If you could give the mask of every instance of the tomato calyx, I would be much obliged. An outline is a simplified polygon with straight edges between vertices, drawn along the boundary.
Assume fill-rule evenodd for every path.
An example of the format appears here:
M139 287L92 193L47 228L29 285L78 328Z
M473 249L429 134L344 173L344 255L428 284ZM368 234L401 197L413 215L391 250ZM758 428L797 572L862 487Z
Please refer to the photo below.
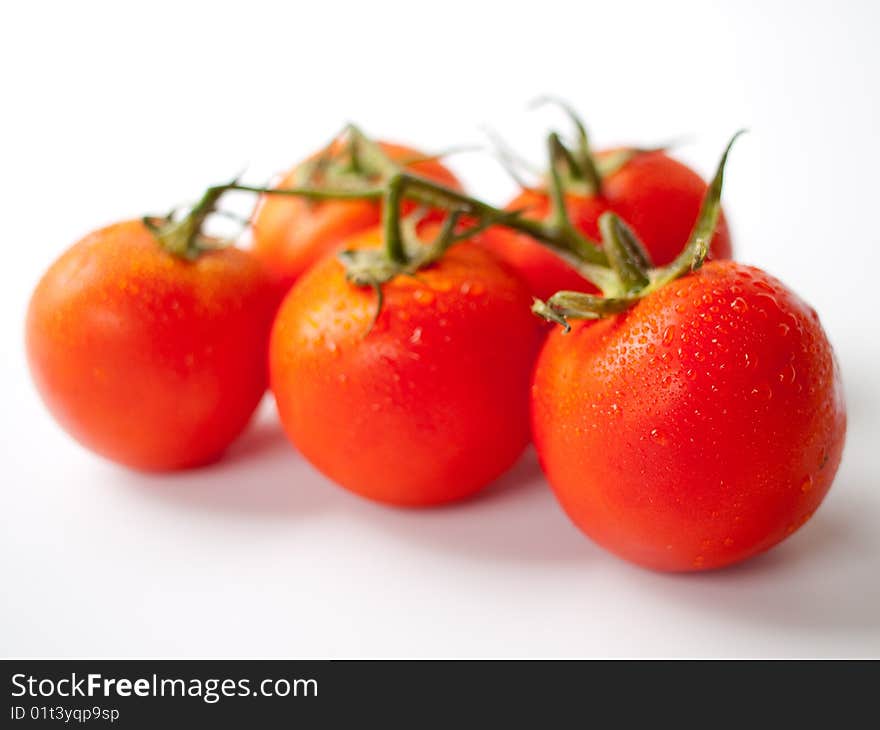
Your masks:
M235 180L226 185L214 186L206 190L200 200L181 218L176 217L177 209L173 210L163 217L145 216L142 220L144 225L151 232L162 249L173 255L186 260L193 261L207 251L214 250L223 246L224 242L205 235L203 229L206 219L215 212L220 198L229 187L236 184Z
M729 141L723 153L714 176L707 190L691 235L679 255L666 266L654 267L645 249L633 231L613 212L607 211L599 218L599 227L602 234L602 246L608 261L607 267L594 265L580 267L581 273L602 291L602 296L571 291L559 291L546 301L534 300L532 311L538 316L561 325L567 333L570 329L569 319L597 319L624 311L646 296L675 280L701 267L709 251L710 244L720 215L724 170L729 153L735 141L745 130L739 130Z
M300 164L295 171L296 187L312 190L327 190L355 192L368 192L383 185L395 174L402 170L401 164L393 160L378 143L365 134L360 128L353 124L347 124L316 156Z
M630 146L618 148L598 156L593 153L586 126L579 114L564 100L551 96L542 96L531 103L532 108L551 104L560 108L574 127L575 138L573 143L566 143L558 132L552 131L547 138L548 168L535 185L524 184L512 166L516 163L522 164L517 156L504 148L500 149L504 164L522 187L532 189L544 189L550 194L602 197L604 180L614 174L637 156L650 153L666 151L669 146L641 147Z

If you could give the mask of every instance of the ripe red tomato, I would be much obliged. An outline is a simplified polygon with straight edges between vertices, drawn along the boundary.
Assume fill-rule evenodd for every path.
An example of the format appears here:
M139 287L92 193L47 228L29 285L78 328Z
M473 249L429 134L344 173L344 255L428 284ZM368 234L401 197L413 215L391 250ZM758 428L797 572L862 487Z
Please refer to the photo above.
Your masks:
M399 505L432 505L467 497L504 472L518 457L529 440L528 387L540 333L529 310L530 296L520 280L483 248L464 241L451 248L438 262L412 276L398 276L384 285L384 305L371 330L377 302L374 291L348 283L342 265L332 256L317 264L292 288L277 314L270 345L270 380L282 422L291 441L312 464L340 485L371 499ZM377 228L345 243L348 249L379 245L382 237Z
M364 200L332 200L316 202L305 199L274 195L264 195L253 220L253 251L264 263L282 296L302 273L323 256L338 249L343 241L356 233L378 225L381 219L381 206L378 201ZM380 141L379 146L392 160L402 162L409 171L454 189L460 189L460 184L454 175L438 161L431 159L406 163L407 160L418 160L420 153L405 146ZM284 175L274 186L280 188L298 186L298 165Z
M84 446L112 460L143 470L165 470L196 466L215 459L244 428L265 391L267 375L265 355L274 303L261 263L245 251L229 247L205 253L191 262L166 253L140 220L113 225L90 234L64 253L41 279L31 299L26 322L26 345L32 375L43 399L58 422Z
M613 211L628 223L658 266L668 264L678 255L687 240L697 218L707 185L694 171L660 151L639 153L619 169L603 179L601 196L566 194L566 205L572 224L589 238L599 241L598 219L604 211ZM570 265L528 236L505 228L498 227L488 230L480 241L516 269L527 282L533 295L543 301L559 290L595 291ZM551 209L549 196L542 190L525 190L507 206L512 210L526 210L525 216L537 220L547 219ZM722 214L717 225L710 252L710 258L725 259L732 255L730 233Z
M554 491L572 520L600 545L633 562L658 570L685 571L715 568L738 562L773 546L804 524L823 500L838 467L844 442L846 414L838 369L831 348L814 311L776 279L759 270L728 261L713 263L650 294L627 312L593 323L574 323L572 333L552 332L537 362L532 390L533 436L540 460Z

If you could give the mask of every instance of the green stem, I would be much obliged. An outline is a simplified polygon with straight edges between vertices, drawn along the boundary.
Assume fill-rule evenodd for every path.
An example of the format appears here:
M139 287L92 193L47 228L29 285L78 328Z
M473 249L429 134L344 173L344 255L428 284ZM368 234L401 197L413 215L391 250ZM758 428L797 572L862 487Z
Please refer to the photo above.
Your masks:
M576 164L570 167L572 176L585 181L592 193L598 196L602 194L602 179L594 156L592 152L586 127L580 117L568 103L556 97L550 96L538 98L531 106L538 106L546 104L553 104L561 108L575 127L577 133L578 143L577 152L573 154L565 148L570 159L576 160Z
M401 174L396 174L387 183L382 211L384 236L387 255L392 262L404 265L409 261L404 245L400 227L401 219L400 203L404 185Z
M731 138L720 160L714 177L707 189L692 233L680 254L667 266L656 268L646 268L647 256L632 232L612 213L606 213L599 219L605 247L616 275L611 281L612 286L617 282L618 289L603 288L605 298L569 291L558 292L545 302L536 299L532 309L539 316L562 325L569 331L568 319L593 319L624 310L646 296L676 279L700 267L708 254L711 242L721 211L721 197L725 167L729 153L734 143L745 130L740 130Z

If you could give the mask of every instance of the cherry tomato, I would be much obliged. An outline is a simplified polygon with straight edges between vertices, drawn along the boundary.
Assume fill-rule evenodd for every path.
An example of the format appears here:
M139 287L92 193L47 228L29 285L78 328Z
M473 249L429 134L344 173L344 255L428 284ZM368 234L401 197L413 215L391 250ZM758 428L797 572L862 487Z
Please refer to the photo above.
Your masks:
M464 498L482 488L510 467L529 441L528 396L530 376L539 341L539 329L529 311L530 296L518 277L481 247L465 241L451 248L438 262L412 276L398 276L384 285L384 303L374 324L377 302L374 291L348 283L342 265L332 256L315 265L290 291L277 314L270 345L270 379L283 426L292 442L306 458L333 481L367 498L398 505L431 505ZM346 242L346 249L378 245L382 234L374 229Z
M715 568L735 563L772 547L803 525L813 514L828 491L840 461L845 436L846 414L838 369L832 350L814 311L776 279L757 269L727 261L713 263L648 295L627 312L592 323L575 323L571 333L551 332L536 365L532 394L534 442L549 482L572 521L599 544L630 561L658 570L687 571Z
M87 236L58 258L39 283L30 302L26 326L26 344L31 372L41 395L57 421L84 446L116 462L143 470L165 470L196 466L216 459L246 425L266 388L267 371L265 356L274 303L261 263L245 251L229 247L205 253L192 262L165 252L140 220L111 225Z
M356 233L375 226L381 221L381 206L377 201L363 200L333 200L316 202L301 198L264 195L253 221L253 251L264 263L282 296L302 273L320 258L339 248L343 241ZM459 180L445 167L434 159L419 159L422 155L411 148L381 141L380 147L392 160L401 162L409 171L455 189L460 189ZM298 186L298 168L294 167L274 185L279 188Z
M695 172L662 152L638 153L619 169L602 180L602 196L566 194L566 207L573 225L592 240L599 240L598 218L605 211L613 211L629 224L657 266L667 264L676 257L687 240L696 220L707 186ZM480 241L516 269L527 282L533 295L543 301L559 290L595 291L571 266L527 235L499 227L488 230ZM551 205L547 193L540 190L525 190L507 206L512 210L524 210L526 216L541 221L549 216ZM723 214L718 223L710 252L710 258L725 259L731 256L731 239Z

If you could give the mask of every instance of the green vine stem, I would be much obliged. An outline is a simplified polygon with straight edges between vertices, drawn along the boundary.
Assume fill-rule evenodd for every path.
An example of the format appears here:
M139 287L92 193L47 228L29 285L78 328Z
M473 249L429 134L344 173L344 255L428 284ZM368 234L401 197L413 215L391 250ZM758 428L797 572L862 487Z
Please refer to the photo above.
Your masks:
M535 314L563 326L567 332L570 328L568 319L595 319L624 310L646 296L676 279L701 267L708 253L721 211L720 201L727 158L734 143L745 130L739 130L729 141L718 164L716 172L707 190L693 230L686 244L678 256L668 265L661 267L651 267L644 249L630 229L613 213L607 212L600 217L599 224L610 265L617 277L610 288L594 281L604 293L603 297L572 291L559 291L544 302L536 299L532 309Z
M615 213L607 212L600 217L601 245L583 235L569 222L564 199L564 182L559 166L583 168L554 132L547 138L551 172L549 190L553 210L548 220L530 220L520 211L502 210L480 200L404 170L386 156L379 146L353 126L346 129L348 143L341 159L319 155L306 177L314 183L285 189L245 185L236 180L209 188L184 218L143 219L164 249L189 260L218 245L202 234L202 227L225 193L233 191L297 197L315 201L336 200L381 200L385 249L344 251L339 256L352 283L377 289L381 306L381 285L401 274L412 274L438 260L449 247L492 226L503 226L528 235L557 253L603 292L601 296L569 291L558 292L545 302L535 300L533 312L568 329L568 319L592 319L620 312L667 283L700 267L707 254L720 212L720 202L725 164L731 147L742 131L736 133L728 143L705 197L694 229L682 252L666 267L653 267L650 258L632 230ZM432 241L420 240L415 221L402 218L403 200L446 211L446 218ZM582 145L588 144L583 131ZM585 145L578 155L589 151Z

